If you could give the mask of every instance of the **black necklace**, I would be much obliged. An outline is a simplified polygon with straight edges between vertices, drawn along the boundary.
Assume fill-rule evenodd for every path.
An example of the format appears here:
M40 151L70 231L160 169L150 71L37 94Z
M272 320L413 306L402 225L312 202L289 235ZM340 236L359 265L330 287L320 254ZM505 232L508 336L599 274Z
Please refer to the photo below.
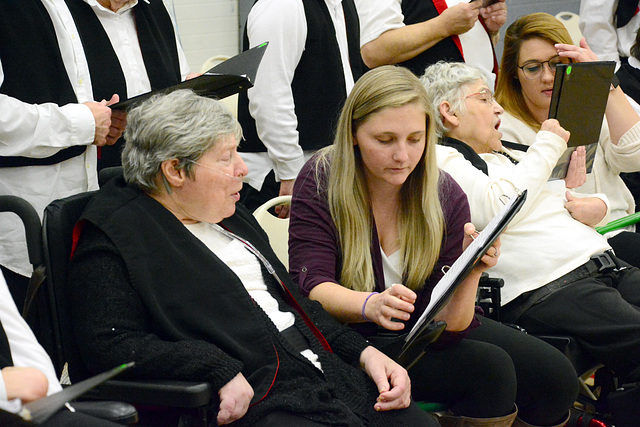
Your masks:
M494 151L495 154L500 154L504 156L509 160L515 165L516 165L520 162L505 152L501 151Z

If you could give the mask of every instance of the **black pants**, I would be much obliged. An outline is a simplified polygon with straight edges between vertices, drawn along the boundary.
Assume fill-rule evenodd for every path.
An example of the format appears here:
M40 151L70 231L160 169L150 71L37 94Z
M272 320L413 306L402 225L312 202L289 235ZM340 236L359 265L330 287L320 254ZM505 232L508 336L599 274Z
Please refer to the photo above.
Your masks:
M578 393L577 374L565 356L551 346L532 336L486 318L481 318L482 325L470 332L467 337L454 346L443 350L429 351L410 371L414 399L445 403L457 415L481 418L504 416L512 412L514 401L519 409L519 415L524 421L536 425L551 425L559 423L567 414Z
M611 270L600 273L595 273L575 281L570 281L524 312L515 322L530 333L537 334L557 334L571 336L597 361L612 369L620 375L628 375L630 380L640 381L640 270L630 267L621 271ZM504 308L508 313L509 303Z
M640 268L640 233L624 231L608 239L608 243L613 249L617 257L636 268ZM640 223L637 227L640 228Z

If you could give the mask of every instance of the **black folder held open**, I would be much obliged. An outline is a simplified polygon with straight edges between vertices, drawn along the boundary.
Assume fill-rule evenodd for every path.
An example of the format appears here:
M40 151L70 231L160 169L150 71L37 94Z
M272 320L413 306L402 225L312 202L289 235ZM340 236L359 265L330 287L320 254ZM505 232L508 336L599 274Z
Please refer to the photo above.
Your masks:
M109 106L113 109L120 110L126 110L136 105L157 93L168 93L181 89L191 89L198 95L220 99L230 96L252 87L257 73L258 68L268 44L267 42L243 52L215 66L200 76L185 81L173 86L159 90L148 92Z
M401 365L408 369L412 367L426 351L426 347L438 338L447 325L443 322L433 322L434 317L449 301L455 291L523 206L526 200L527 190L523 191L509 200L501 210L489 223L479 235L466 249L435 286L433 290L429 304L411 330L396 342L395 348L387 348L385 353L396 359Z
M615 66L615 61L597 61L592 62L565 64L557 64L554 84L548 117L557 119L562 127L570 132L569 148L563 153L551 175L551 179L561 179L565 177L571 154L577 146L586 145L587 155L587 173L591 171L598 143Z

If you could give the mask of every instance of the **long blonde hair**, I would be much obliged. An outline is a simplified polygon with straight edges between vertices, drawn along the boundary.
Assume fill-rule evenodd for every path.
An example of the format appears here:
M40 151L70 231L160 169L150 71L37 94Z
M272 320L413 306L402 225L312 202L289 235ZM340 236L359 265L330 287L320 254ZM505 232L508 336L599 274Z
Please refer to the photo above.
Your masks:
M564 25L555 17L546 13L533 13L519 18L508 27L505 34L503 54L496 89L496 99L505 110L535 130L539 130L541 125L533 116L525 101L522 91L522 87L517 75L520 49L523 42L533 38L539 38L553 43L572 44L571 36Z
M414 290L420 289L433 270L439 255L443 234L443 217L439 196L439 174L435 154L436 139L431 103L425 89L412 73L402 67L384 66L370 71L357 81L341 112L333 145L321 151L316 167L316 175L321 169L329 172L328 182L319 185L326 185L331 216L337 228L343 260L340 282L345 287L358 291L371 291L376 288L371 253L373 219L371 210L369 193L365 182L364 169L358 146L354 146L354 135L357 129L374 114L386 108L395 108L414 103L426 112L426 148L418 164L401 188L401 202L398 228L403 262L403 278L405 285Z

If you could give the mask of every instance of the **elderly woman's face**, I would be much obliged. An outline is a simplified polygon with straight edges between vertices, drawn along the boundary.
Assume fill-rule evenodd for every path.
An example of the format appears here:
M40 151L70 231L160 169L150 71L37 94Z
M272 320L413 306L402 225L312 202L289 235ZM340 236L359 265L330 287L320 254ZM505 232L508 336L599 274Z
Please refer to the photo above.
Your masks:
M416 102L395 108L387 108L373 114L358 127L354 136L354 144L359 147L363 163L366 180L370 189L385 188L399 188L403 184L419 162L425 150L426 138L426 113Z
M478 153L487 153L493 151L499 151L502 147L501 140L502 134L498 129L500 125L500 116L504 111L500 105L494 100L490 90L485 82L479 81L467 86L464 92L466 94L463 101L466 107L466 111L462 112L456 112L456 116L458 120L458 125L450 131L450 136L460 140L468 144Z
M217 141L212 148L205 153L194 166L193 173L193 179L187 179L179 191L181 208L190 220L217 223L235 213L235 204L240 199L239 192L242 187L242 177L247 175L248 170L246 165L237 152L237 142L235 136L229 135Z

